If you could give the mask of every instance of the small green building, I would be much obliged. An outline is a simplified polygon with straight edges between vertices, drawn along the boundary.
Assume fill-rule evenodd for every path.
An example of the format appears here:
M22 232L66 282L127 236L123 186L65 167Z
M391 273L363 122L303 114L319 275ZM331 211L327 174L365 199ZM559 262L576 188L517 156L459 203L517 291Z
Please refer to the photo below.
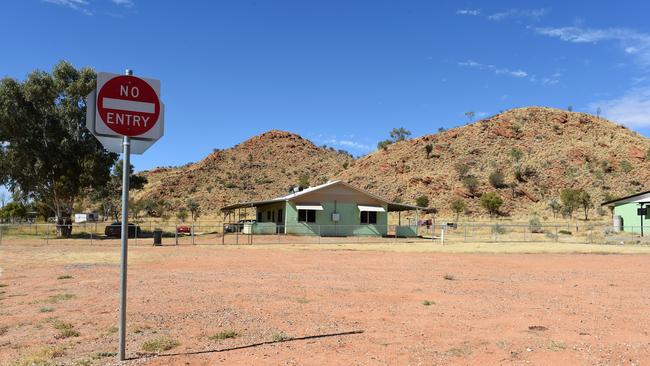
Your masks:
M225 215L236 218L247 217L248 209L255 210L255 220L242 220L234 224L243 226L240 230L247 234L284 234L330 236L384 236L393 235L401 237L413 237L419 235L417 226L419 211L427 209L411 205L391 202L355 187L342 181L332 181L321 185L300 190L296 187L289 195L268 200L240 203L227 206L221 210ZM401 226L401 214L398 225L388 227L388 213L406 211L415 211L415 220Z
M602 206L606 206L613 209L613 226L616 231L623 231L628 232L650 234L650 224L648 220L650 219L650 191L647 191L602 203ZM640 209L647 209L644 215L640 215Z

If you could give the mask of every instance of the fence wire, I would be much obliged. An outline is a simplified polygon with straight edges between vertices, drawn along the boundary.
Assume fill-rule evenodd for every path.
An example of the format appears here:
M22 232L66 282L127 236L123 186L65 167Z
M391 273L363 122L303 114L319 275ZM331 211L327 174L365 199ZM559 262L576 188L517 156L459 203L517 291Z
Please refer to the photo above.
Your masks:
M544 243L601 244L627 244L650 245L650 227L626 226L617 228L603 224L543 224L539 225L467 223L422 226L340 225L282 225L261 231L249 230L242 224L225 224L219 221L200 221L186 224L146 222L135 224L129 229L130 245L154 245L154 230L162 233L162 245L210 245L291 244L376 243L401 243L424 242L451 244L456 243L516 243L521 242ZM68 237L57 236L57 224L48 223L36 224L32 223L0 224L0 245L50 245L59 243L73 245L120 245L120 227L107 222L91 222L70 224L72 234Z

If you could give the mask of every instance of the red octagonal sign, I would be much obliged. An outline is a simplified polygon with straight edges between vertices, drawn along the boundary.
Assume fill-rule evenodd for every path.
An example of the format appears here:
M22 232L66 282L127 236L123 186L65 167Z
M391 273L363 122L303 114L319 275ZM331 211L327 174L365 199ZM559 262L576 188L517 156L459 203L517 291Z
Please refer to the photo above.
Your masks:
M124 75L115 77L107 81L98 92L97 101L97 110L100 117L106 126L118 134L132 137L141 135L152 129L158 121L160 114L160 102L155 90L145 81L137 77Z

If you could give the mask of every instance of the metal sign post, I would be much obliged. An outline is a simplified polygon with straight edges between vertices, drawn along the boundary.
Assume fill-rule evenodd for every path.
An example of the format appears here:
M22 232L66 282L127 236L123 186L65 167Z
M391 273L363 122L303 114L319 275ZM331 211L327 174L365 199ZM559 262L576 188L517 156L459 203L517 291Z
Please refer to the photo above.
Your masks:
M130 153L141 154L162 137L164 130L164 105L160 100L160 80L134 77L132 70L126 70L125 75L102 73L97 73L97 88L87 96L87 127L109 152L123 153L121 241L120 281L119 290L119 324L118 328L119 346L118 358L123 362L126 358L126 310L128 243L129 228L128 221L128 210L130 163Z

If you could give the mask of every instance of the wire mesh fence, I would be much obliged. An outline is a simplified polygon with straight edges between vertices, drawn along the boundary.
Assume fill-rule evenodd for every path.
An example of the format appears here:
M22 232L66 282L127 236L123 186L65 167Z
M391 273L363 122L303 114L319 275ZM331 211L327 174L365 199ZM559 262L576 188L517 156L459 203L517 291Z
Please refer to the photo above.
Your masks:
M556 224L509 224L465 223L438 225L401 226L397 225L319 225L310 224L278 225L259 225L243 223L225 224L219 221L199 221L185 224L158 222L148 222L129 224L129 245L154 245L154 232L160 232L162 245L235 245L258 244L324 244L347 243L402 243L425 242L441 244L466 243L513 243L522 242L588 244L623 244L650 245L650 227L633 226L615 227L603 224L568 223ZM40 223L0 224L0 245L51 245L55 244L84 245L119 245L121 229L119 223L101 222L71 224L72 234L67 237L57 235L61 228L52 223Z

